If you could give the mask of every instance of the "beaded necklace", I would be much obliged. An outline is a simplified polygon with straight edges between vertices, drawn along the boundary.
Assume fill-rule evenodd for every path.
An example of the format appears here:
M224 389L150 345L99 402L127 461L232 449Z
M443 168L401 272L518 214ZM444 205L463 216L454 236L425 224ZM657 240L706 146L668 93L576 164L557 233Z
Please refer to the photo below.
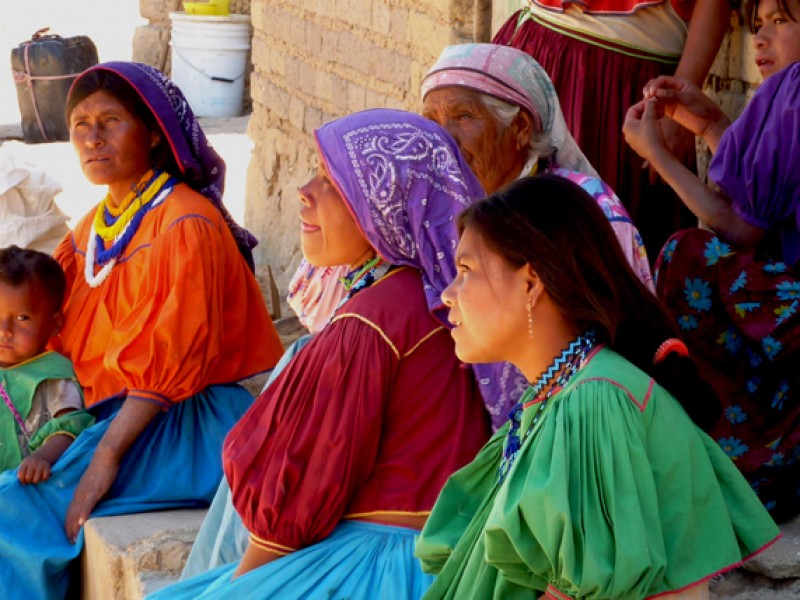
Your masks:
M379 256L375 256L357 268L340 277L340 281L348 293L345 296L340 302L337 309L354 296L358 292L370 286L376 281L380 279L388 272L392 265L384 260Z
M108 277L118 258L126 248L137 231L145 215L163 201L174 187L176 180L164 172L156 172L152 170L147 172L117 209L110 205L110 194L105 198L98 207L89 235L87 246L84 274L86 282L93 288L98 286ZM95 274L95 265L103 265L99 272ZM105 249L105 242L113 242L109 248ZM108 226L107 221L112 221Z
M169 179L169 174L164 172L156 174L154 170L150 170L139 181L118 207L114 207L111 201L110 191L97 208L94 220L94 226L97 234L106 242L112 241L118 237L123 230L136 216L141 211L142 207L150 203L163 186Z
M512 409L509 414L511 425L508 432L503 456L498 472L498 480L501 484L511 468L524 439L528 437L539 422L550 397L565 387L571 378L577 371L585 358L594 346L596 337L594 331L590 330L572 341L541 375L535 384L529 387ZM524 409L538 401L536 412L523 437L519 433Z

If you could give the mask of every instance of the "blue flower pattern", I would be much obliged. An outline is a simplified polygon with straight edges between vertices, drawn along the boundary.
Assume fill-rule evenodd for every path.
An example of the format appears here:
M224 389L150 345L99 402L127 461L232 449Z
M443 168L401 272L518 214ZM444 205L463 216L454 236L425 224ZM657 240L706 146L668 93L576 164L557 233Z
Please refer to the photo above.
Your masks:
M749 450L749 447L739 439L733 436L719 438L718 442L723 451L732 459L735 460Z
M725 409L725 418L732 424L736 425L744 422L747 420L747 416L739 405L731 405Z
M773 361L782 348L781 342L775 339L771 336L767 336L762 339L762 343L763 349L768 358Z
M739 333L732 327L725 330L717 339L717 343L723 345L728 352L735 355L740 350L742 343Z
M735 313L741 318L745 318L746 314L754 311L760 307L762 303L756 302L745 302L743 303L738 303L734 305Z
M752 474L760 479L750 483L768 508L775 505L772 490L779 470L800 461L800 448L778 435L767 440L749 435L749 424L759 418L760 410L771 410L787 416L793 414L798 401L794 393L794 380L774 381L773 377L761 378L768 368L787 355L785 332L788 323L800 323L800 284L795 269L780 261L756 264L741 261L731 247L715 237L703 238L703 245L691 246L691 258L683 253L682 237L671 240L663 247L659 262L662 277L673 277L658 285L668 284L666 291L678 297L679 305L671 309L681 331L686 332L686 341L692 351L691 339L698 340L698 351L711 351L721 358L724 353L734 358L732 364L745 376L737 380L743 393L741 398L733 396L725 405L719 430L715 438L721 449L745 471L756 468ZM723 265L718 275L715 268L703 271L703 262L706 266ZM702 252L705 261L684 263L684 257L694 262ZM764 473L759 465L772 470ZM727 318L720 312L721 307L727 312Z
M784 262L773 262L767 264L763 267L764 271L769 274L778 274L785 273L787 268Z
M791 317L797 313L798 300L794 300L790 305L782 305L777 308L774 312L778 317L776 320L776 325L781 325Z
M673 255L677 245L677 240L671 240L663 247L662 251L663 261L668 264L672 259Z
M704 312L710 310L711 306L711 289L708 283L699 278L691 279L687 278L685 282L684 294L690 307L700 312Z
M737 278L733 283L730 288L730 293L732 294L742 289L746 286L747 282L747 275L745 271L742 271Z
M778 410L782 410L787 396L788 396L789 388L788 382L784 381L775 393L772 400L772 407Z
M778 298L782 300L794 300L800 297L800 282L788 281L779 282L776 287Z
M732 254L731 247L727 244L720 241L718 237L714 237L707 243L704 255L708 266L712 266L718 263L721 258L727 257Z

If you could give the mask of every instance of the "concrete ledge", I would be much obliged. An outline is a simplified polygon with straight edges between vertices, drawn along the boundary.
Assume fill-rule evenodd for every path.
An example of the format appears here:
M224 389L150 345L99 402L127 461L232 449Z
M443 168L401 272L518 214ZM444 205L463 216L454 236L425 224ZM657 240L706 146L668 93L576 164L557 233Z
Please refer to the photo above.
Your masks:
M206 513L207 509L183 509L90 519L84 527L85 547L81 557L82 600L140 600L145 594L153 592L177 580L188 556L190 549Z

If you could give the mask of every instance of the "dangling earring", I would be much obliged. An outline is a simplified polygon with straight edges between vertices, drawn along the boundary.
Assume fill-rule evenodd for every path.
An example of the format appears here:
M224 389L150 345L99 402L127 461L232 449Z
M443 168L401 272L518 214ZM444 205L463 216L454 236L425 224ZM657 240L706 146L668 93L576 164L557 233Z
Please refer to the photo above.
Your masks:
M532 305L532 299L527 305L528 329L529 338L533 339L534 335L533 334L533 326Z

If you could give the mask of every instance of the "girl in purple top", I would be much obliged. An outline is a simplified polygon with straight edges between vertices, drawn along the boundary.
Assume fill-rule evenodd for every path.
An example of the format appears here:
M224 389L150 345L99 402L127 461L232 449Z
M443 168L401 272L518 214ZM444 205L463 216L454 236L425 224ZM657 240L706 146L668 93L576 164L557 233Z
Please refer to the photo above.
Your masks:
M786 520L798 512L800 491L800 372L796 367L800 353L800 173L795 165L800 155L800 62L800 15L800 0L759 0L752 9L750 21L757 64L765 80L739 118L733 123L696 86L668 76L651 81L645 88L645 99L630 109L623 128L627 141L641 156L650 161L707 228L680 231L666 243L656 263L657 291L679 324L685 343L724 403L724 413L711 434L735 462L777 520ZM665 114L705 139L714 155L708 174L718 189L712 189L683 167L666 149L657 127L657 118Z

